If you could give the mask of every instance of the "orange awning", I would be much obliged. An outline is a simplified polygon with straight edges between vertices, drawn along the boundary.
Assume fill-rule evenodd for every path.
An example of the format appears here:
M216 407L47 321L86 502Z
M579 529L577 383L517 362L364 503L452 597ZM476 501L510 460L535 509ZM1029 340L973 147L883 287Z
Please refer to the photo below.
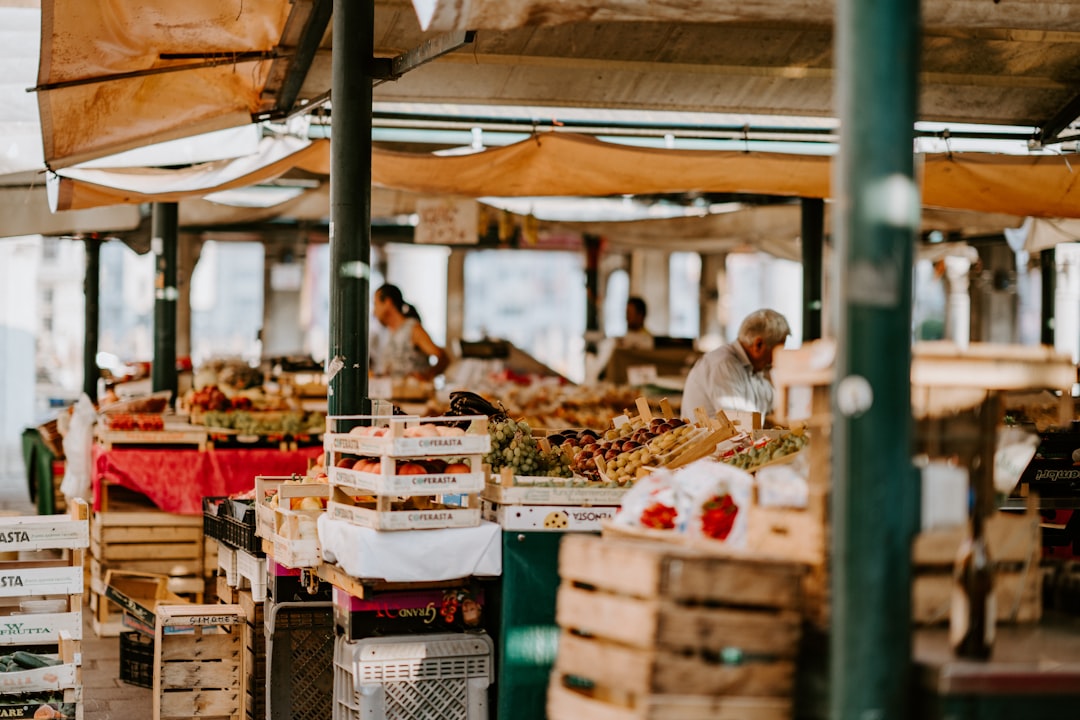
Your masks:
M46 164L54 169L140 146L252 122L252 114L259 111L274 48L278 45L292 4L285 0L43 0L38 99Z
M549 133L522 142L469 155L445 156L396 152L376 148L372 154L372 184L423 194L479 197L572 196L598 196L691 192L744 193L817 198L831 198L832 159L828 157L779 154L656 149L616 144L573 134ZM922 166L923 206L1031 217L1080 217L1080 176L1072 171L1066 159L1059 156L1013 156L976 153L926 155ZM273 177L293 167L326 176L329 172L329 141L294 141L293 151L271 153L263 165L246 159L210 163L181 170L90 171L73 169L60 172L57 209L75 209L127 202L171 201L252 184Z

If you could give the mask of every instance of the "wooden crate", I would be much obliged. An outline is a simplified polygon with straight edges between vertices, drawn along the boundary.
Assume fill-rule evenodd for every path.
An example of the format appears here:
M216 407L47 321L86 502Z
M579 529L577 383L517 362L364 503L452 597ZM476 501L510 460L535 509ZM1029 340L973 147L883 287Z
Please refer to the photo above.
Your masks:
M88 508L86 502L77 499L66 514L42 516L0 516L0 550L20 559L0 561L0 645L56 645L62 632L77 642L82 638L82 598L84 587L84 550L88 543ZM38 612L28 604L43 602L55 604L56 608L48 612Z
M562 631L550 692L549 715L555 720L583 717L638 718L683 716L680 703L701 708L698 716L745 717L776 719L791 717L796 655L801 631L801 583L804 569L798 564L715 556L696 549L663 543L568 535L561 546L557 621Z
M107 564L155 561L172 561L172 565L191 564L190 570L197 572L204 567L204 541L201 516L186 516L151 510L139 512L106 511L93 513L90 524L90 546L92 556Z
M245 717L251 720L265 720L266 682L266 649L264 615L264 603L255 600L250 591L242 590L238 592L240 605L244 610L246 621L241 630L244 651L243 666L244 681L243 709Z
M172 606L166 605L157 607L155 633L153 711L154 720L170 718L228 718L238 720L242 719L242 642L240 628L245 622L244 609L238 605L194 605ZM192 634L169 634L165 629L178 626L195 628Z
M1024 514L999 512L987 521L986 530L990 556L995 565L995 588L997 603L997 619L999 623L1032 623L1041 620L1043 576L1039 564L1041 553L1041 532L1039 515L1031 508ZM916 624L935 624L948 622L954 581L952 572L957 554L967 531L964 527L923 531L916 538L913 548L914 578L912 588L912 616Z

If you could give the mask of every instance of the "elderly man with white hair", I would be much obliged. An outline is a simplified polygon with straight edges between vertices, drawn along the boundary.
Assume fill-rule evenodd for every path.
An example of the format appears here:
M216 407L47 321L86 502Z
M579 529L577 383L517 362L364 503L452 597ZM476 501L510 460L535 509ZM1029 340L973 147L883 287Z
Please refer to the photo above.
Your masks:
M705 354L693 366L686 380L682 401L683 416L693 417L694 408L701 407L710 417L719 410L759 412L763 418L772 411L774 389L769 376L774 348L783 345L790 332L789 324L783 315L771 309L760 309L748 315L741 324L736 341Z

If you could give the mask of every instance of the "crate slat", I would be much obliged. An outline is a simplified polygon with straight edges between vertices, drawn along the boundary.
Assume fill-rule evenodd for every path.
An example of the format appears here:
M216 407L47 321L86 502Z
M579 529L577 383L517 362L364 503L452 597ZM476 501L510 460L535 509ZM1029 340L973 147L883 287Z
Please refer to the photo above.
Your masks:
M160 699L160 705L155 713L155 720L169 718L240 718L240 690L200 690L168 692L163 693Z
M658 542L624 541L580 535L568 535L562 542L559 555L560 575L565 579L632 596L648 598L662 596L674 600L722 602L737 605L788 608L796 609L800 606L803 569L795 563L766 562L705 554L693 549Z
M548 717L554 720L791 720L793 713L790 701L772 698L716 697L688 696L648 696L634 699L636 704L628 705L563 686L558 677L550 685L548 696Z
M166 687L191 689L202 688L218 689L238 685L240 681L240 669L241 663L239 659L234 662L174 661L166 662L162 667L162 685Z
M241 652L242 640L238 634L231 633L223 634L180 634L168 636L168 642L161 652L163 661L220 660L239 659Z
M564 632L560 637L559 651L555 667L560 673L585 678L601 686L632 693L725 695L732 694L772 697L790 695L793 689L795 667L793 661L783 660L726 665L707 663L697 657L688 657L660 649L633 648Z
M559 626L640 648L656 647L718 654L726 647L740 647L744 652L779 657L792 657L796 650L800 634L800 614L789 611L774 612L682 605L663 599L643 599L583 589L565 584L558 590L556 622Z

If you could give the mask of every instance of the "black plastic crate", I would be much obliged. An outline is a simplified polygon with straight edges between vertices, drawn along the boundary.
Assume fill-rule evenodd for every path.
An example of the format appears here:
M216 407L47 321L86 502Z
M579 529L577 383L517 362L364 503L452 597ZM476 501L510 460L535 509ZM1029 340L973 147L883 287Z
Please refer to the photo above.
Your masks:
M253 501L228 500L227 505L227 510L224 516L224 541L226 545L246 552L256 557L266 557L262 547L262 539L256 536L256 510Z
M224 514L228 512L226 504L228 498L222 497L204 497L202 502L204 535L220 542L225 542Z
M138 632L122 632L120 636L120 649L119 676L121 681L144 688L153 688L154 642L153 638L144 636Z
M281 603L268 606L266 622L267 656L266 710L269 720L324 720L331 717L333 706L333 670L334 628L331 602L307 602L303 603Z

